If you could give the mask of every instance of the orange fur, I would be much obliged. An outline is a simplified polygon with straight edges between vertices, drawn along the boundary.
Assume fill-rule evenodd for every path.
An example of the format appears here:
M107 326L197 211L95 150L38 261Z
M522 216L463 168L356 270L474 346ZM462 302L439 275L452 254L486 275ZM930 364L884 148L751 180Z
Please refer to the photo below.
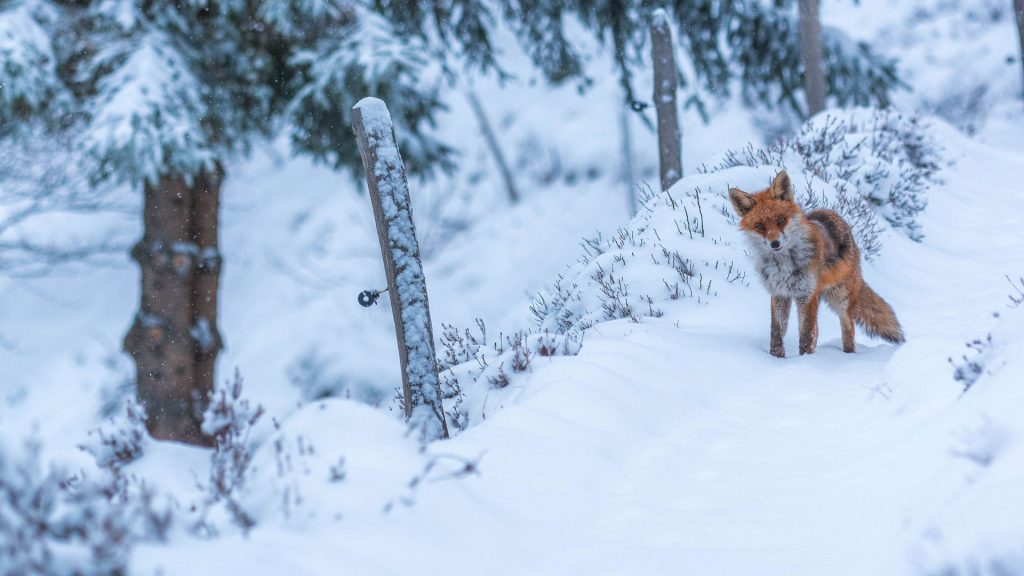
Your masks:
M769 188L752 195L735 188L728 195L741 219L740 228L750 240L759 273L772 296L772 316L770 350L774 356L784 357L783 337L786 331L792 298L797 300L800 326L800 354L814 353L818 337L817 311L822 298L840 316L844 352L855 352L854 323L861 325L870 336L879 336L892 343L904 342L902 330L891 307L864 282L860 266L860 253L849 226L836 212L818 209L807 214L797 205L789 175L784 171L778 174Z

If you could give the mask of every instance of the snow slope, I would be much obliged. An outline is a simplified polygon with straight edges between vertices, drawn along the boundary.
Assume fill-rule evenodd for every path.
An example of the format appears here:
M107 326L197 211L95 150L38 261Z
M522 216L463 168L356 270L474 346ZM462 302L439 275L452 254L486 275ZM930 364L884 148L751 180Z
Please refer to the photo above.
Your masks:
M944 185L932 190L921 221L927 240L920 244L889 230L881 257L864 267L866 279L893 305L906 329L908 343L897 348L858 336L858 354L841 353L837 319L823 311L818 353L796 357L796 334L787 335L788 358L779 360L767 355L767 296L756 283L726 282L704 300L664 301L662 317L601 322L586 330L578 357L535 358L528 373L515 375L480 421L449 441L435 442L420 454L392 418L344 400L329 400L302 408L275 433L323 447L295 482L305 498L297 508L274 507L274 474L265 474L252 485L250 505L261 510L262 523L246 536L230 533L209 542L187 538L137 551L133 565L137 573L189 574L200 568L220 573L275 574L412 574L451 571L503 574L1016 574L1024 572L1024 461L1019 323L1024 309L1005 310L1009 288L1002 276L1024 270L1024 197L1014 176L1024 156L990 148L939 125L938 132L954 165L943 172ZM1004 311L997 351L986 357L984 374L965 395L947 359L992 328L992 311ZM740 250L739 235L714 205L726 202L714 194L704 197L709 238L689 244L692 250ZM679 203L690 199L686 188L724 183L751 187L769 171L740 168L718 176L694 176L679 183L672 194ZM649 200L655 211L634 220L627 229L655 226L668 209L665 194ZM327 485L325 468L341 454L346 457L347 480ZM270 459L268 440L256 457ZM650 277L652 269L639 269L635 278Z
M281 159L285 147L270 146L230 169L222 221L225 256L222 374L241 367L249 394L268 411L252 441L258 452L243 503L260 521L247 535L218 516L219 538L202 539L188 533L189 505L203 498L195 484L208 473L209 454L195 448L151 443L129 471L177 499L181 518L168 543L141 546L132 557L133 574L408 574L432 571L507 574L1024 574L1024 449L1021 309L1007 310L1008 276L1024 273L1022 111L1008 3L1001 0L906 0L894 10L879 0L825 3L823 19L901 58L912 90L898 95L901 108L948 111L962 127L978 130L973 140L939 127L951 160L920 219L925 240L916 244L895 230L884 233L882 253L864 268L867 279L896 309L910 340L898 349L860 337L856 356L841 354L835 316L823 309L819 352L796 358L796 332L789 334L785 362L767 356L767 297L750 275L737 233L712 207L725 183L703 179L708 241L686 244L664 197L654 197L656 226L713 284L698 276L694 297L673 301L662 282L676 272L649 244L630 263L634 300L650 295L662 317L599 322L585 332L579 356L539 358L501 390L480 381L465 388L469 428L454 439L420 449L394 417L390 395L397 380L390 309L355 306L358 291L384 285L367 198L346 178L303 160ZM531 73L504 87L479 79L474 86L508 148L525 200L506 209L498 178L459 90L444 95L453 111L441 119L440 129L463 145L462 171L449 181L412 185L435 322L467 326L482 315L492 336L530 323L529 301L559 273L588 275L593 269L577 263L578 239L601 229L609 240L625 220L626 203L618 166L620 94L611 75L599 75L587 95L535 85ZM119 342L136 308L137 269L126 259L119 265L40 279L0 280L0 445L13 451L26 435L43 438L49 458L88 470L92 458L78 450L108 393L129 373ZM721 151L756 139L761 122L778 129L776 113L752 114L729 102L704 126L688 115L684 142L687 173ZM980 375L966 395L952 375L966 344L992 331L995 346L981 355ZM632 119L638 177L653 182L653 138ZM773 170L737 171L728 183L756 188ZM672 195L695 219L689 179ZM748 273L742 282L713 267L723 259ZM582 285L589 311L600 309L601 291ZM137 221L125 217L117 237L137 238ZM988 86L980 115L970 109L977 86ZM603 255L610 266L634 249ZM640 219L623 228L636 231L650 221ZM323 392L340 398L308 401Z

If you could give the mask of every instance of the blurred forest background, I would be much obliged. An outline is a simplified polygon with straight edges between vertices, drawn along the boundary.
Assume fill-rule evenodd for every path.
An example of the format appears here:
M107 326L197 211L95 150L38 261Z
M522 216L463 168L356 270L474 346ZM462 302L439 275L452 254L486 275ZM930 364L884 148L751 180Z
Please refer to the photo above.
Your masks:
M250 438L268 438L287 419L324 398L347 398L397 416L399 372L392 319L388 306L359 307L357 293L387 286L352 122L354 104L371 95L388 105L409 179L437 341L450 351L472 325L499 346L549 311L538 296L594 246L606 244L650 197L682 176L760 164L755 154L803 154L814 134L805 122L824 111L856 109L875 121L843 129L860 135L896 134L900 143L922 143L917 116L938 118L976 141L1017 150L1024 97L1024 2L1017 0L746 0L280 0L0 0L0 479L4 450L30 441L49 461L92 462L78 447L108 417L128 418L130 441L100 437L108 450L137 445L144 434L209 447L229 430L236 453L218 452L220 496L238 526L254 521L231 502L231 458L248 463ZM658 119L651 26L660 10L668 17L676 80L669 93L680 123L681 172L667 182L659 167ZM864 196L861 215L874 227L874 211L916 243L924 237L914 220L926 203L915 197L900 206ZM915 166L914 194L937 181L929 147ZM514 386L480 399L482 417L511 397ZM232 426L203 425L211 409ZM442 360L446 367L473 360L475 352ZM116 574L124 555L100 566ZM242 376L252 407L240 401ZM451 388L445 401L463 397Z

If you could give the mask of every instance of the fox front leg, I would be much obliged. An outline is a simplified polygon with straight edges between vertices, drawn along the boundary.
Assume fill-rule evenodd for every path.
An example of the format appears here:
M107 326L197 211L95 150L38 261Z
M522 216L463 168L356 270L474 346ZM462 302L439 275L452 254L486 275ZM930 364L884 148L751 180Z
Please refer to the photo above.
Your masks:
M818 332L818 324L817 326L818 313L819 295L815 293L804 299L798 300L800 329L799 348L800 355L814 353L816 347Z
M771 296L771 327L770 350L771 355L781 358L785 358L784 337L787 331L788 322L791 308L791 298L787 297L781 297Z

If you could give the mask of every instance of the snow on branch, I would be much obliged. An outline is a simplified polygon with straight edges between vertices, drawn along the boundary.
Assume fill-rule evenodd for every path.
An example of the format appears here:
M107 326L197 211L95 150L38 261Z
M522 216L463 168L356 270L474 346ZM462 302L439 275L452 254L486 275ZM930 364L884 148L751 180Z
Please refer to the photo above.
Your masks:
M8 8L0 11L0 120L7 122L15 117L38 112L59 101L58 97L64 94L63 85L57 76L57 60L48 35L41 25L41 21L49 16L39 2L8 2Z
M353 5L351 11L334 15L320 10L309 11L307 18L318 19L326 18L333 23L330 34L316 35L315 40L296 40L298 46L289 63L301 72L303 80L286 113L292 125L292 137L297 147L335 166L351 165L357 153L352 138L333 129L333 118L350 125L357 94L373 94L387 102L395 113L392 119L401 141L406 167L412 174L427 175L451 170L454 166L449 158L450 148L424 129L435 124L435 113L443 108L435 79L441 74L440 63L430 56L428 45L419 37L402 35L394 29L394 23L374 11ZM332 122L324 123L324 117L332 118Z
M83 135L84 148L100 163L99 178L133 181L156 181L160 175L173 171L183 174L195 174L214 169L215 152L206 135L202 120L206 107L200 89L201 84L170 37L160 32L150 31L137 40L128 57L110 74L100 82L96 108Z
M129 245L126 239L119 239L115 229L90 227L85 232L75 223L113 218L127 211L134 212L134 206L122 205L109 186L92 187L87 180L89 161L78 153L70 134L63 132L55 134L47 132L37 121L22 122L15 137L0 140L0 275L26 277L40 276L51 272L58 265L78 263L96 264L122 258Z

